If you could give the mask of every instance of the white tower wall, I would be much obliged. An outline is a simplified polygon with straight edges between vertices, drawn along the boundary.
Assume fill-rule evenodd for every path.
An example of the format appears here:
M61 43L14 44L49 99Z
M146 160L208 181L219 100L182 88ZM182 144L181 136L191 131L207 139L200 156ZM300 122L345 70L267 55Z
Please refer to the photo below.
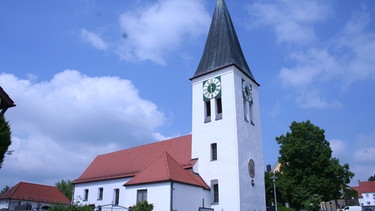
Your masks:
M219 185L219 202L210 206L216 210L265 210L264 177L260 120L258 97L258 85L252 81L234 66L230 66L191 80L193 83L193 91L192 142L192 158L198 158L196 170L202 177L209 186L213 180L217 180ZM216 111L215 104L215 100L211 98L211 121L206 123L204 120L205 114L204 109L205 107L202 92L203 81L216 76L221 76L222 119L215 120ZM252 113L253 124L245 121L244 116L242 89L242 78L251 83L253 88L253 97L254 101ZM211 161L210 152L212 143L217 143L217 161ZM249 173L248 164L250 159L253 159L255 164L255 178L250 178ZM250 183L252 179L254 186Z

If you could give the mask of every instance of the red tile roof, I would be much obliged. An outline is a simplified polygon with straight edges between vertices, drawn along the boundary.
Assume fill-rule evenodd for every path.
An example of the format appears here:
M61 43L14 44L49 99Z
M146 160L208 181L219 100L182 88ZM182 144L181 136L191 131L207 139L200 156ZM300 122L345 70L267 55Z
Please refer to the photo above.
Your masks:
M375 193L375 181L366 181L362 182L359 182L359 186L351 187L358 192L358 197L363 198L362 193Z
M191 168L197 160L191 160L191 135L187 135L163 141L153 143L141 146L114 152L97 156L94 160L79 178L74 181L74 183L79 183L103 180L128 177L133 177L159 156L161 153L166 152L181 166L186 169Z
M0 195L0 199L11 199L39 202L41 202L59 204L69 204L70 202L68 198L57 188L53 186L49 186L37 184L27 183L25 182L21 182L16 185L4 193Z
M129 181L124 185L134 185L148 183L168 181L174 181L202 187L209 189L209 188L203 181L200 177L196 175L192 172L184 169L168 152L163 152Z

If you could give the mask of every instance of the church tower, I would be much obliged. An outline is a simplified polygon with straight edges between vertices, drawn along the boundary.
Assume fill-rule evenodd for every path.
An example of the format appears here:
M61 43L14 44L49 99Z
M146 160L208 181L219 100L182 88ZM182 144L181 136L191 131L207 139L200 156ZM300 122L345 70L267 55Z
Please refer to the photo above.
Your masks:
M203 54L197 70L192 78L192 131L192 158L199 158L194 168L211 188L209 202L203 201L204 205L218 211L228 210L249 211L266 210L265 203L265 192L263 156L258 89L259 85L252 74L244 56L224 0L217 0L217 2Z

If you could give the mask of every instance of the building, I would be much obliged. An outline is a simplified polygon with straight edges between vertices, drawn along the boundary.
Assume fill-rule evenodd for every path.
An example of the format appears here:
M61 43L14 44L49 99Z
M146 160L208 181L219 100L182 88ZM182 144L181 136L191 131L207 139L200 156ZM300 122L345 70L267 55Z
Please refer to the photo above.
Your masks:
M255 211L266 210L265 199L264 172L258 89L259 85L255 79L245 59L224 0L217 0L217 2L203 54L197 69L191 79L192 83L192 134L150 144L97 156L80 177L75 180L74 202L85 204L91 204L102 209L106 207L128 207L145 200L153 204L155 211L176 210L181 211L202 210L212 210L219 211L226 210Z
M32 210L46 209L55 205L69 205L70 201L60 190L53 186L49 186L29 183L21 182L16 185L4 193L0 195L0 209L17 210Z
M358 186L353 187L351 188L358 192L358 199L359 205L361 205L363 207L371 207L375 208L375 181L367 181L361 182L360 180Z

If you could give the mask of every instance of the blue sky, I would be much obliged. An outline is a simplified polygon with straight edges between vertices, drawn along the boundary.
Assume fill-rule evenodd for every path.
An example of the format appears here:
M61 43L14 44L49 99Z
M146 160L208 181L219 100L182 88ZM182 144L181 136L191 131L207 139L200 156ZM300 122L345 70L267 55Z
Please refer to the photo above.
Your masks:
M17 1L5 0L0 2L0 84L15 102L17 106L8 110L5 116L12 126L12 155L7 155L0 171L0 187L12 186L21 181L53 185L57 181L78 178L96 155L114 151L167 138L189 134L191 130L191 78L196 70L203 50L216 0L154 0L102 1L88 0L66 1ZM288 1L227 0L227 4L245 56L255 78L260 84L260 100L264 155L265 164L274 165L277 160L279 147L274 138L288 132L292 121L309 121L325 130L326 139L330 142L334 157L338 158L342 164L348 162L355 175L351 184L356 185L358 180L364 181L375 174L375 78L375 2L370 0Z

